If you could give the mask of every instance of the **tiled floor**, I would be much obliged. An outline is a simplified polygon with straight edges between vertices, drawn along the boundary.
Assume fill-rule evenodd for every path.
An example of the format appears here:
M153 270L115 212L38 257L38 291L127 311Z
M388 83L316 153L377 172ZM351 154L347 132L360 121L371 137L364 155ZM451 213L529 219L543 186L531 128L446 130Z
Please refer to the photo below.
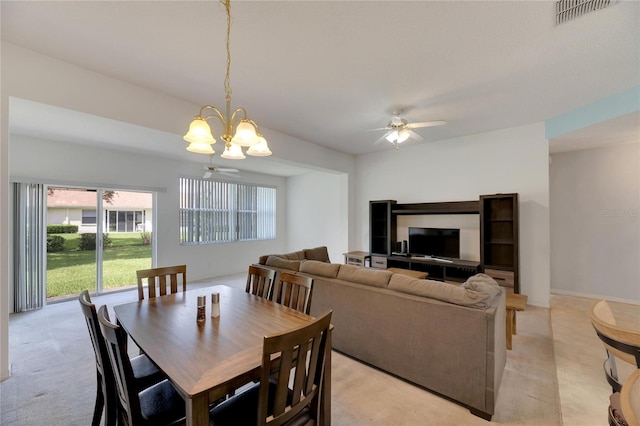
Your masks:
M604 346L597 336L590 321L590 310L596 300L587 298L553 295L551 299L551 315L555 358L562 410L563 425L603 425L607 423L607 409L611 392L603 370L603 363L606 357ZM609 302L612 311L623 313L627 322L640 331L640 306ZM633 369L627 364L620 362L618 364L620 377L623 377Z

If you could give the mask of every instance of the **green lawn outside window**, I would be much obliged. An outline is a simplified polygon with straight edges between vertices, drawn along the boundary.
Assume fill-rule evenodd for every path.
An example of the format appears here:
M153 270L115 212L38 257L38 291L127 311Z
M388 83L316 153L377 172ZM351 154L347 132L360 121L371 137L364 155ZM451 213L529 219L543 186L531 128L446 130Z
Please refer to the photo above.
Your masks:
M96 252L92 250L78 250L80 239L80 234L56 234L65 237L65 251L57 253L47 253L47 298L79 294L84 288L95 292L96 280ZM111 247L105 248L103 254L103 287L104 291L136 285L136 270L151 268L151 244L143 245L143 240L140 233L109 233L112 243Z

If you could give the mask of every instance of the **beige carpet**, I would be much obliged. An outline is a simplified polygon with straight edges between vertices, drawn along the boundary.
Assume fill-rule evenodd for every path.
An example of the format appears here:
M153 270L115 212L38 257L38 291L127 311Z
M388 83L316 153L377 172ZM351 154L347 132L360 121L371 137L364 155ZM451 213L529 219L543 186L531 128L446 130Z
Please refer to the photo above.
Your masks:
M10 320L10 352L13 376L0 384L0 426L38 426L45 425L86 426L90 423L95 395L95 365L88 333L76 300L49 306L43 310L12 316ZM487 422L469 413L467 409L436 395L334 352L333 365L332 422L336 425L487 425ZM518 313L518 335L513 337L513 349L508 354L506 369L498 396L496 413L492 423L519 425L560 425L561 419L549 310L529 306L526 311ZM93 298L96 303L110 306L138 299L134 291ZM243 288L245 277L241 274L214 280L219 284L223 283Z

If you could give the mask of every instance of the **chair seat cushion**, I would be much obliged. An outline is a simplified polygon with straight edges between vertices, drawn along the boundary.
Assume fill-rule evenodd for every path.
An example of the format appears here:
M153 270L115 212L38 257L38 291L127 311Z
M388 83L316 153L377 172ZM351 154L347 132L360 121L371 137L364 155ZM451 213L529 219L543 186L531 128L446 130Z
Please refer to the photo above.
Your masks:
M140 404L142 416L150 425L171 425L185 418L185 402L167 379L146 389L139 393Z
M260 384L256 383L244 391L228 399L210 410L210 426L225 426L252 425L257 423L259 394ZM275 382L270 381L269 386L269 399L270 405L267 412L272 412L272 404L274 399L277 386Z
M141 390L166 379L165 375L154 365L147 356L143 354L130 359L137 390Z

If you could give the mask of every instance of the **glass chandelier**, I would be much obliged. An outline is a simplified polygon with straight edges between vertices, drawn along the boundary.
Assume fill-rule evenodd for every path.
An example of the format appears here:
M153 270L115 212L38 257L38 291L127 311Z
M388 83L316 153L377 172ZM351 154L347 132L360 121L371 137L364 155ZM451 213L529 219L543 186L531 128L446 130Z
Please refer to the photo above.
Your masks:
M249 147L246 153L253 156L268 156L272 154L264 137L259 130L259 126L252 120L248 118L245 108L238 108L232 111L231 104L230 69L231 64L230 45L230 35L231 19L230 0L219 0L224 5L227 16L226 48L227 56L227 63L224 84L226 96L226 107L224 113L214 106L210 105L203 105L198 114L191 123L188 131L184 138L189 144L187 150L195 153L214 154L212 146L216 141L212 134L211 129L207 120L215 117L222 123L222 133L221 138L225 143L225 148L221 157L227 159L242 159L246 158L243 153L242 147ZM209 111L210 115L204 115Z

